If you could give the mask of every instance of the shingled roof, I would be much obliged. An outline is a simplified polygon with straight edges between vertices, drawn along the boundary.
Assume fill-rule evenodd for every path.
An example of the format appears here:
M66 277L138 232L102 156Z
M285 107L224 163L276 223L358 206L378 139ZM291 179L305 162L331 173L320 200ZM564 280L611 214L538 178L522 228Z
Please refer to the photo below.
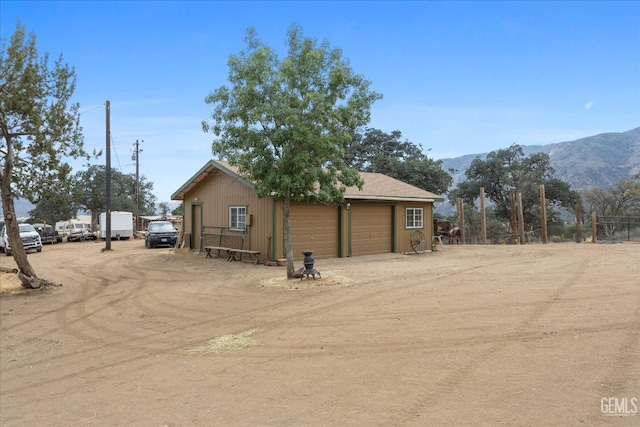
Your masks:
M354 199L371 199L386 200L409 201L444 201L443 197L398 180L383 174L378 173L360 172L360 176L365 182L361 191L356 187L347 187L345 194L345 198Z
M443 197L379 173L360 172L360 175L365 182L361 191L355 186L347 188L344 195L345 199L369 200L381 200L426 202L443 201ZM210 160L206 165L172 195L172 200L183 200L185 195L189 191L207 176L222 172L227 174L241 181L248 186L253 187L252 183L238 174L238 169L225 161L219 160Z

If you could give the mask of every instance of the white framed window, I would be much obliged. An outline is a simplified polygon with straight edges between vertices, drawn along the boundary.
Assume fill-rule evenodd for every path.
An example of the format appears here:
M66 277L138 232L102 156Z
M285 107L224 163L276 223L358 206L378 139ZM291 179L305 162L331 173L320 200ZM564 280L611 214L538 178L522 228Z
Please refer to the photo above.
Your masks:
M406 228L410 229L419 228L423 228L424 217L423 212L423 208L406 208Z
M229 229L245 231L246 229L246 206L229 206Z

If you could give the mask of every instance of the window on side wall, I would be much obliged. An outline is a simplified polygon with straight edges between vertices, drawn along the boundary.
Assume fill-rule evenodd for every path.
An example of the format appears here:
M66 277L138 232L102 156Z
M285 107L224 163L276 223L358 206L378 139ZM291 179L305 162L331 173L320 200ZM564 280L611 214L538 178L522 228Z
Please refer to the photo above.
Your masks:
M229 229L234 230L245 231L246 227L246 206L231 206L229 209Z
M423 228L423 208L406 208L406 228L410 229Z

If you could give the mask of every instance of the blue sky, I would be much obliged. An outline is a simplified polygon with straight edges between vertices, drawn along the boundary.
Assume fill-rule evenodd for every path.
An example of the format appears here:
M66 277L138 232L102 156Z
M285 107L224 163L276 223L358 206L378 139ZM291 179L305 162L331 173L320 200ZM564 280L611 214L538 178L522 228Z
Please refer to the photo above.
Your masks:
M622 132L640 126L640 1L509 2L431 1L400 2L339 1L235 2L213 1L0 1L0 34L6 40L14 32L17 20L37 36L37 47L54 58L63 53L64 61L75 67L78 81L74 101L80 103L86 148L102 149L105 145L105 100L111 102L112 165L124 173L136 173L131 156L134 141L141 140L140 173L153 183L158 201L170 201L170 196L211 158L211 134L202 133L201 121L208 118L213 109L203 101L211 91L227 83L227 57L242 50L247 27L254 26L260 38L279 52L286 53L286 31L294 22L302 27L305 35L341 48L355 72L364 75L384 98L373 105L371 127L388 132L399 129L405 138L430 150L427 155L437 159L485 152L513 145L547 144L568 141L605 132Z

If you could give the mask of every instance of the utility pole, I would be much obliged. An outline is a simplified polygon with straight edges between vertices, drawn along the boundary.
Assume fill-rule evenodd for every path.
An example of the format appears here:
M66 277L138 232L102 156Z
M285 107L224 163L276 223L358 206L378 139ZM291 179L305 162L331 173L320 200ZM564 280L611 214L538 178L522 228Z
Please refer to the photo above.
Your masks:
M106 102L106 171L106 244L106 250L111 250L111 167L110 144L111 133L110 130L110 102L108 99Z
M136 218L135 231L139 231L139 214L140 210L139 203L140 198L139 169L139 152L143 151L140 147L140 143L144 143L143 139L142 141L136 140L134 144L134 152L132 156L132 160L135 160L136 164L135 188L136 206Z

